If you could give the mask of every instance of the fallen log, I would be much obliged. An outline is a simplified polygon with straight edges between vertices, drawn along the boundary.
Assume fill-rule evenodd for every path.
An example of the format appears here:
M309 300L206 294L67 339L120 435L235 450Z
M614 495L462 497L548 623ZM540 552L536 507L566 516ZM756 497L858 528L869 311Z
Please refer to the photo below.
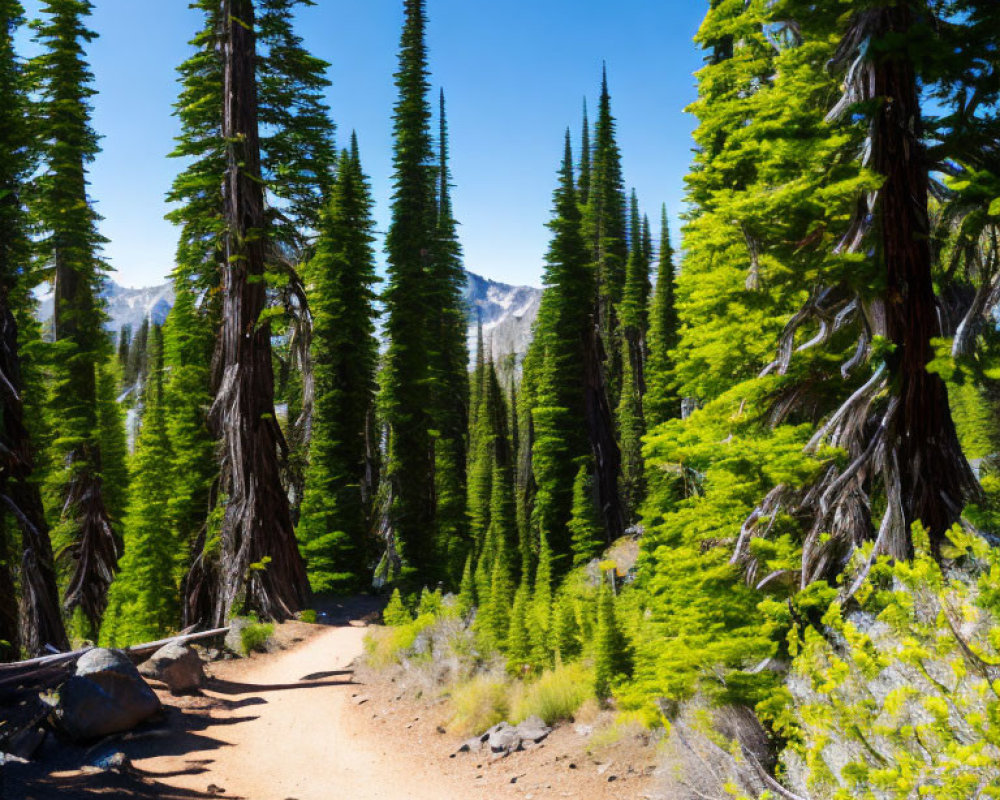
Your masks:
M26 684L40 686L52 684L70 670L79 658L95 647L88 647L76 651L45 656L19 662L0 664L0 692L13 687L23 688ZM139 660L155 652L165 645L172 643L185 643L202 640L224 635L230 630L228 626L207 631L197 632L184 632L178 635L154 642L139 644L123 650L132 660Z

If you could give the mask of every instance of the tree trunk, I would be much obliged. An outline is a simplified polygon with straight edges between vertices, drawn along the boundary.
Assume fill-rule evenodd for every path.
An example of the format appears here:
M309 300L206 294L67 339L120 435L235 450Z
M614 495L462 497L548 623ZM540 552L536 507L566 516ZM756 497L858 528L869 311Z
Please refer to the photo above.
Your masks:
M6 295L0 299L0 387L2 428L0 432L3 454L0 470L0 501L15 521L21 532L22 553L21 572L20 631L0 630L0 638L21 646L30 656L38 655L47 644L66 651L69 646L61 614L51 543L38 487L31 481L34 459L28 432L25 427L17 324ZM18 616L12 583L9 596L6 587L0 586L0 594L13 605L15 627ZM5 606L2 621L6 629L9 615ZM9 552L6 559L11 566L16 554ZM1 578L5 580L11 575L9 567Z
M928 211L929 165L922 141L922 121L916 74L912 60L900 51L875 60L873 94L878 104L872 127L872 168L885 177L877 207L880 253L886 272L885 308L887 337L896 348L887 359L891 385L900 403L889 432L892 454L899 468L903 518L907 534L902 545L890 546L890 554L899 558L912 557L911 525L920 520L928 530L934 555L938 555L949 528L957 522L975 481L956 435L944 381L926 368L934 356L930 338L942 335L932 279L932 257ZM913 2L888 5L880 10L875 39L885 42L895 35L905 38L913 26Z
M211 415L222 434L222 484L226 507L221 533L221 558L213 621L221 625L234 613L253 611L268 619L284 620L303 607L308 597L307 579L291 523L288 498L281 484L278 448L285 444L275 416L270 324L261 318L266 302L265 264L267 248L267 223L261 169L255 62L255 28L253 0L221 0L225 22L223 135L227 142L227 168L223 189L226 226L225 241L226 262L220 347L223 373Z

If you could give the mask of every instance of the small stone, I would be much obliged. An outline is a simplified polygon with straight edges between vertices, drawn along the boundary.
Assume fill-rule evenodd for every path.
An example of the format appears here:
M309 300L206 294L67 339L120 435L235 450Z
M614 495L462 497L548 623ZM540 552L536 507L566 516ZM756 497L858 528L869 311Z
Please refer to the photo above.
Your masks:
M371 697L365 696L356 696L354 699L354 703L359 706L369 702Z

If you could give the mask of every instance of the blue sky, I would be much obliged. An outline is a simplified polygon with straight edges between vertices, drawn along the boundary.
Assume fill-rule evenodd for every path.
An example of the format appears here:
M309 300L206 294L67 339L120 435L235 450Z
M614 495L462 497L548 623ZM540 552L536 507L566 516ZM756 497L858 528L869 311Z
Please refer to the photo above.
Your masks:
M577 137L583 96L595 108L602 60L606 62L628 186L635 186L645 210L656 220L663 201L674 219L682 209L683 178L690 161L692 118L682 110L695 96L693 73L701 65L701 55L691 41L705 10L703 2L633 0L428 0L432 81L447 94L456 208L468 268L502 282L539 284L548 237L546 228L565 127L569 124ZM120 284L137 287L161 282L171 268L177 232L162 217L168 209L164 196L179 165L167 157L179 128L171 113L176 93L175 66L184 59L200 18L181 0L96 0L91 26L101 35L89 50L98 90L93 121L105 148L93 167L91 193L104 220L101 231L111 240L105 251ZM391 115L402 0L321 0L300 12L300 31L311 51L331 63L331 105L341 145L356 128L364 165L373 178L380 231L387 226L391 171ZM37 12L38 0L26 0L28 14Z

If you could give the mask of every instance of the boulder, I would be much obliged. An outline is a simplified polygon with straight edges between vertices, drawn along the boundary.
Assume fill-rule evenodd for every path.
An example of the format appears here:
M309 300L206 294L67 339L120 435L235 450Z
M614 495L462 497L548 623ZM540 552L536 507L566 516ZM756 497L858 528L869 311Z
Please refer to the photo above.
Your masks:
M79 742L91 741L132 729L158 712L161 706L158 698L141 676L126 654L121 651L94 649L84 654L78 661L75 674L65 682L48 702L52 707L50 718L54 726L73 740Z
M518 725L516 731L523 741L538 744L548 737L552 731L551 727L546 725L542 719L536 716L532 716Z
M490 750L493 754L505 756L522 749L522 738L516 727L513 727L506 723L501 723L492 729L488 738L488 742Z
M193 648L179 643L169 643L154 653L152 657L141 665L138 670L144 677L160 681L165 684L173 694L189 693L198 690L204 683L205 676L201 657Z

